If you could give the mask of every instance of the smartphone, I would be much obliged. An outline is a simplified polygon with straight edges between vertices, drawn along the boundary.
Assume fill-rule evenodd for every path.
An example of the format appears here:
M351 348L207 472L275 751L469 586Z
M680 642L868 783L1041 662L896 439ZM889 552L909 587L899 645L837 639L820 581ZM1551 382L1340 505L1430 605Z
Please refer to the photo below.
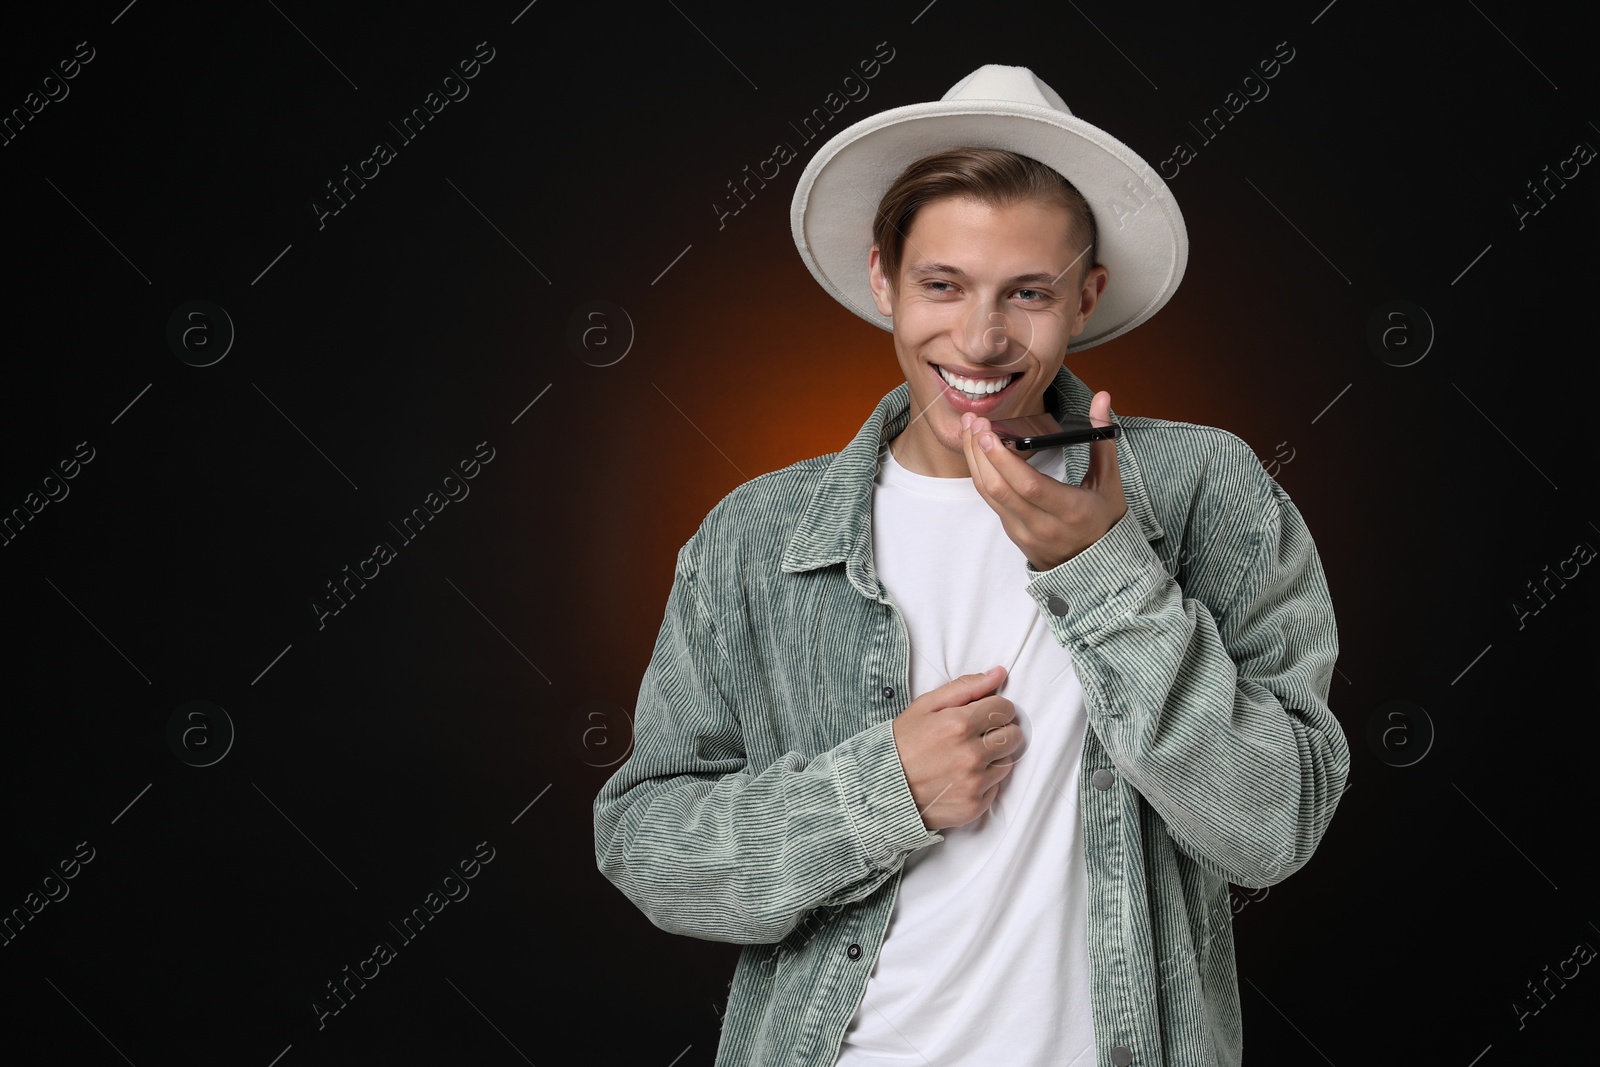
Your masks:
M1009 419L991 421L990 427L999 439L1018 451L1030 451L1055 446L1115 438L1119 427L1115 422L1096 427L1086 416L1067 416L1062 422L1046 412L1039 414Z

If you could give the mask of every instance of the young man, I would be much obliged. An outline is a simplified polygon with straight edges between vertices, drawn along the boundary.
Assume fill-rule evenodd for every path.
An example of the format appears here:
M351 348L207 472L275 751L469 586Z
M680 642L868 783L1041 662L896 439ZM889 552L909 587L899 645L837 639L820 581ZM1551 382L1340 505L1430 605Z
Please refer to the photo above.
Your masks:
M1196 1067L1239 1063L1242 1043L1228 885L1273 885L1306 864L1326 830L1349 772L1349 748L1326 700L1338 642L1322 565L1297 508L1237 436L1195 424L1122 416L1117 438L1019 454L994 441L990 421L1041 412L1112 422L1109 394L1092 392L1062 364L1067 353L1118 336L1154 315L1176 289L1188 250L1181 216L1159 177L1126 146L1077 118L1025 68L984 66L937 101L876 114L833 138L801 176L792 212L797 245L819 283L859 315L889 330L905 377L843 450L755 478L722 499L679 553L672 593L635 712L635 750L594 801L598 868L662 930L741 944L716 1063L875 1066L914 1064Z

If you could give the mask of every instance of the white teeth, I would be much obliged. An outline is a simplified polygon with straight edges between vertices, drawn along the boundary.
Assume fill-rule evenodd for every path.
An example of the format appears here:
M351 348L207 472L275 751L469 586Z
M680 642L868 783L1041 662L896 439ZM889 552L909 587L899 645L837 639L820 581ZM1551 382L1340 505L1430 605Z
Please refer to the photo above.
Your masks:
M945 382L973 399L978 399L1003 389L1013 380L1013 375L995 379L970 379L952 374L942 367L937 367L938 372Z

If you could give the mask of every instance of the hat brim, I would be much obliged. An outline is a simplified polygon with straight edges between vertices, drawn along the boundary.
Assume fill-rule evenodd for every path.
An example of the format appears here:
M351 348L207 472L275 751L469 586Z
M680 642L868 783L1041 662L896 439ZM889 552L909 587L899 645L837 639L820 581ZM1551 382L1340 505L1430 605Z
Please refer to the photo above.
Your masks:
M804 262L824 289L861 318L892 332L893 320L877 311L867 277L874 218L883 195L910 162L937 151L968 145L1009 150L1035 159L1065 175L1083 194L1095 216L1099 237L1094 259L1108 270L1108 282L1088 323L1069 348L1079 351L1122 335L1152 317L1175 292L1187 264L1188 242L1182 215L1164 182L1140 156L1101 129L1053 108L1008 101L971 100L912 104L876 114L840 132L818 151L799 178L791 207L791 231Z

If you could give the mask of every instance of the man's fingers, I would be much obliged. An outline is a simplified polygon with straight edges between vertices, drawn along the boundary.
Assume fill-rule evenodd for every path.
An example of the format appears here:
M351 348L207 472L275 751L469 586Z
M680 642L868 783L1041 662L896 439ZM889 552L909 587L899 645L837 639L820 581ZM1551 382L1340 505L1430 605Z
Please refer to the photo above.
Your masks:
M1116 453L1116 443L1114 439L1104 439L1090 442L1090 463L1084 479L1084 483L1098 487L1114 484L1120 476L1118 471ZM1096 393L1092 399L1089 414L1091 425L1099 427L1110 425L1110 393L1102 390Z
M939 688L943 691L930 707L930 711L943 710L947 708L963 706L993 692L1003 684L1007 676L1006 667L998 665L987 671L959 676Z
M989 487L997 472L978 442L979 434L973 431L977 424L975 419L973 424L963 431L963 447L975 488L991 507L995 507L996 502Z
M964 449L968 457L969 469L981 494L993 505L996 492L1003 493L1013 509L1019 502L1033 504L1020 489L1028 481L1040 477L1035 468L1020 455L1008 447L995 434L995 446L992 451L985 452L979 442L984 433L994 434L987 420L974 418L972 425L964 433Z

